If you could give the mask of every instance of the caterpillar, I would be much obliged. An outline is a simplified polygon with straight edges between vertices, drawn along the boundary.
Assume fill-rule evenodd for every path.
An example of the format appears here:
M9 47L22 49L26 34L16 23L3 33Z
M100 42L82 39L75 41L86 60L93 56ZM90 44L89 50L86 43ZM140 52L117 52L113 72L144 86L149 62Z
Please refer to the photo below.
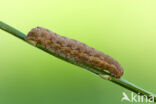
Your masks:
M87 45L76 40L67 38L68 37L60 36L60 35L49 30L41 27L35 27L37 28L33 28L28 34L26 38L27 41L33 41L37 43L38 44L42 44L48 51L49 49L55 52L56 56L61 55L63 55L66 59L70 60L71 59L75 61L73 62L82 62L88 65L94 66L98 68L98 69L104 71L102 70L107 70L110 74L114 75L116 78L120 78L123 74L123 69L119 63L116 60L109 56Z

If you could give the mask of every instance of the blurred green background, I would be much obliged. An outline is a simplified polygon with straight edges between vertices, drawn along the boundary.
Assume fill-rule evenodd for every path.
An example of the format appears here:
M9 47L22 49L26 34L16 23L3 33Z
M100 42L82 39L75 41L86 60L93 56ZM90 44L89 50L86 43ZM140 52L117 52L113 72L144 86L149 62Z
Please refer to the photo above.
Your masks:
M69 38L76 39L110 55L119 61L123 67L125 71L123 78L156 94L156 85L155 81L156 67L156 0L4 0L0 0L0 20L14 27L27 34L29 30L37 26L42 26ZM60 60L33 47L9 34L1 30L0 31L0 100L0 104L106 104L121 103L128 104L128 101L121 102L122 92L126 92L130 96L131 92L123 88L108 81L104 80L93 74L83 69Z

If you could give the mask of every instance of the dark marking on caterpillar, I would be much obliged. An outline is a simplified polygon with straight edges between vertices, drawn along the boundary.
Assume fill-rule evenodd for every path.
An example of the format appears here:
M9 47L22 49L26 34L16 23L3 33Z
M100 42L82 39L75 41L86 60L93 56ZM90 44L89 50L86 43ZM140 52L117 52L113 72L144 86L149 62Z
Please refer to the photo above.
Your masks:
M29 41L34 41L43 45L47 49L51 49L55 51L57 56L58 55L62 54L68 59L74 59L75 62L82 62L89 65L97 67L101 70L107 70L113 75L117 78L120 78L123 74L123 69L119 63L116 60L109 56L105 54L104 53L97 50L88 46L87 45L76 40L70 39L66 37L60 35L46 29L39 27L37 27L33 29L28 33L26 40Z

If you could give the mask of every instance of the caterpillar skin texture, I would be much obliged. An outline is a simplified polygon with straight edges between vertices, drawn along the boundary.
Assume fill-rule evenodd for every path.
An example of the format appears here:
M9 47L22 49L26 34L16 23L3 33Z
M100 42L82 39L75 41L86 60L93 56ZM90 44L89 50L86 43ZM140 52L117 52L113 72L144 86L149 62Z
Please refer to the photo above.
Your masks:
M61 36L57 34L46 29L39 27L37 27L33 29L28 33L26 40L29 41L36 41L34 42L44 45L47 50L50 49L54 51L58 55L64 55L66 59L72 59L76 62L82 62L88 65L94 66L98 68L100 69L98 70L107 70L113 75L117 78L120 78L123 74L123 69L119 63L111 57L95 49L88 46L87 45L76 40L70 39L63 36Z

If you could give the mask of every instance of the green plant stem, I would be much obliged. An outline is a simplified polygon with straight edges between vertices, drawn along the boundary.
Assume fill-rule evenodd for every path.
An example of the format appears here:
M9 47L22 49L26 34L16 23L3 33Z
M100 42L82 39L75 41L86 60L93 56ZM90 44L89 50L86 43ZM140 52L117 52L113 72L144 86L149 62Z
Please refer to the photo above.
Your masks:
M156 96L150 92L148 92L148 91L141 88L121 78L119 79L112 76L107 72L99 70L96 68L92 66L82 65L84 63L75 63L71 60L66 60L64 57L60 56L56 56L55 53L52 52L52 51L45 49L46 48L41 45L39 43L36 47L56 57L58 57L63 60L71 63L84 68L94 73L95 74L96 74L103 78L112 82L125 88L131 91L137 93L135 94L146 95L149 99L152 96L154 96L154 100L156 103ZM28 43L29 43L29 42L25 40L26 36L25 34L10 26L6 24L1 21L0 22L0 29L1 29L21 39Z

